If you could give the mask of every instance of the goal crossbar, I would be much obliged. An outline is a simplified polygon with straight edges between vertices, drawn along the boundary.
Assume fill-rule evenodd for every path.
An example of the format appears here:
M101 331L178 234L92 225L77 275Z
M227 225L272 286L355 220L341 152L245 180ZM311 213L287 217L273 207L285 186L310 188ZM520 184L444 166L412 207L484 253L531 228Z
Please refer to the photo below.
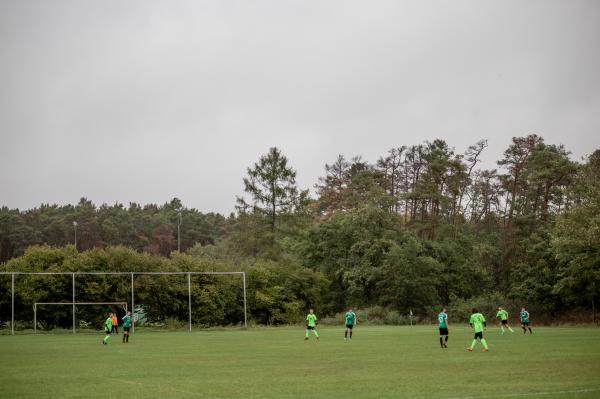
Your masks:
M14 335L15 297L15 276L20 275L62 275L71 276L72 280L72 301L67 303L60 303L71 305L73 309L72 329L75 334L75 309L76 303L75 288L76 284L75 277L86 275L115 275L130 276L131 284L131 309L134 310L134 277L137 275L174 275L187 276L188 286L188 311L189 331L192 332L191 289L191 275L238 275L242 277L243 283L244 328L247 328L247 295L246 272L187 272L183 271L165 272L17 272L19 271L11 272L0 271L0 275L11 275L11 334ZM132 322L132 331L135 331L135 322Z
M122 305L126 313L128 309L127 306L127 302L78 302L74 303L70 302L34 302L34 333L38 332L37 331L37 305L66 305L73 306L74 304L73 310L78 305Z

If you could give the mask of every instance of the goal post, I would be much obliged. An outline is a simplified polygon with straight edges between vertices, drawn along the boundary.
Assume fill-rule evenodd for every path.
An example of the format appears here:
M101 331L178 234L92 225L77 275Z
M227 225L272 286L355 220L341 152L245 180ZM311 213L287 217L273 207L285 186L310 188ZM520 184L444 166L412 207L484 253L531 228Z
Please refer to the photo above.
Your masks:
M127 302L79 302L75 303L67 302L34 302L34 314L33 325L34 333L37 333L37 306L48 305L55 306L66 305L73 306L73 310L75 311L76 307L80 305L116 306L122 306L126 313L128 309ZM75 313L73 316L73 320L75 320Z
M135 312L135 276L154 275L178 275L187 278L188 314L188 328L191 333L192 329L192 290L191 277L198 275L213 275L217 276L222 275L240 276L242 278L243 294L244 329L248 327L247 308L247 283L246 272L239 271L229 272L221 272L211 271L199 272L195 271L159 272L55 272L18 272L0 271L0 275L11 275L11 335L15 335L15 281L17 276L29 276L40 275L57 276L62 275L71 277L71 302L44 302L44 304L61 305L67 305L72 306L72 332L76 333L75 317L77 304L85 304L85 302L76 302L76 277L81 276L108 276L112 275L117 276L126 276L130 278L131 301L131 312ZM37 312L37 305L42 305L43 302L36 302L34 305L34 313ZM132 322L132 332L135 331L135 313ZM36 324L34 321L34 330L37 328Z

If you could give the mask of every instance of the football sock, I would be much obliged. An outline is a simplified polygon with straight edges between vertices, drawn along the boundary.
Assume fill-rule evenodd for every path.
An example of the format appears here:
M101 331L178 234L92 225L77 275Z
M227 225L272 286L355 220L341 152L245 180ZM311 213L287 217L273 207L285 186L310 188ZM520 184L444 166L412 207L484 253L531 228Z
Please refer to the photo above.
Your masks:
M122 341L123 342L127 341L126 340L127 335L125 334L123 334Z
M530 333L532 334L532 329L530 327L528 328Z
M318 338L319 336L317 330L315 330L317 329L313 330L316 337Z
M352 331L350 331L350 338L352 338Z
M510 332L513 333L514 333L514 330L509 326L507 327Z
M103 341L104 341L105 344L108 344L108 341L110 337L110 335L106 335Z
M524 335L527 331L527 329L525 327L522 327L522 328L524 332Z
M445 338L445 343L449 342L448 341L448 335L446 335Z
M345 337L346 339L348 335L348 331L346 329L345 333Z
M441 347L445 346L443 344L443 338L441 337L439 338Z
M309 331L310 330L306 329L305 337L308 338L309 336Z
M473 349L477 341L475 338L472 342L471 347L471 349Z
M503 326L501 326L501 331L503 335L505 331Z
M488 350L488 346L486 341L483 337L481 340L481 342L486 350L487 348Z

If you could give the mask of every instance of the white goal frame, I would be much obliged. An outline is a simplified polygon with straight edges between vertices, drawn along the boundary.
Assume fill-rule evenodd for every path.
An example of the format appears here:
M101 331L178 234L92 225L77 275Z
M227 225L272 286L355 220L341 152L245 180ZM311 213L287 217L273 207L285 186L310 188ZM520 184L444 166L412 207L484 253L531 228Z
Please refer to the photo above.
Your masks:
M131 284L131 306L132 312L135 308L134 279L135 275L174 275L187 276L188 286L188 317L189 331L192 332L191 279L191 275L226 275L241 276L243 283L244 328L247 328L247 295L246 272L0 272L0 275L11 275L11 335L15 334L14 326L15 304L15 277L19 275L64 275L72 277L72 301L67 303L60 303L71 305L73 309L72 328L73 335L76 333L75 320L75 315L76 297L75 292L76 282L75 277L89 275L112 275L129 276ZM132 332L135 331L135 321L132 319Z
M67 302L34 302L34 333L37 333L37 305L75 305L74 310L77 305L118 305L122 306L126 313L128 309L127 302L79 302L75 303Z

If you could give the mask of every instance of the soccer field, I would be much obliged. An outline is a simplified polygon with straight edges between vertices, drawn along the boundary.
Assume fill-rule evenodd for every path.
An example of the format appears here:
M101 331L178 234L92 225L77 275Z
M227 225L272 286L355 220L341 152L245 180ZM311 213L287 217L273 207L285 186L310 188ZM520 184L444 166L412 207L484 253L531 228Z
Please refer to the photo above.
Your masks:
M321 341L303 341L303 328L256 328L248 330L213 330L193 332L143 332L132 335L130 344L121 344L121 335L112 337L108 346L101 346L102 334L17 336L0 336L0 398L304 398L600 398L600 328L535 328L533 336L520 333L500 335L497 327L489 328L486 335L491 351L483 354L479 345L472 354L464 350L471 342L472 333L466 327L450 329L449 349L440 349L436 327L375 327L357 326L352 342L343 341L343 328L320 328Z

